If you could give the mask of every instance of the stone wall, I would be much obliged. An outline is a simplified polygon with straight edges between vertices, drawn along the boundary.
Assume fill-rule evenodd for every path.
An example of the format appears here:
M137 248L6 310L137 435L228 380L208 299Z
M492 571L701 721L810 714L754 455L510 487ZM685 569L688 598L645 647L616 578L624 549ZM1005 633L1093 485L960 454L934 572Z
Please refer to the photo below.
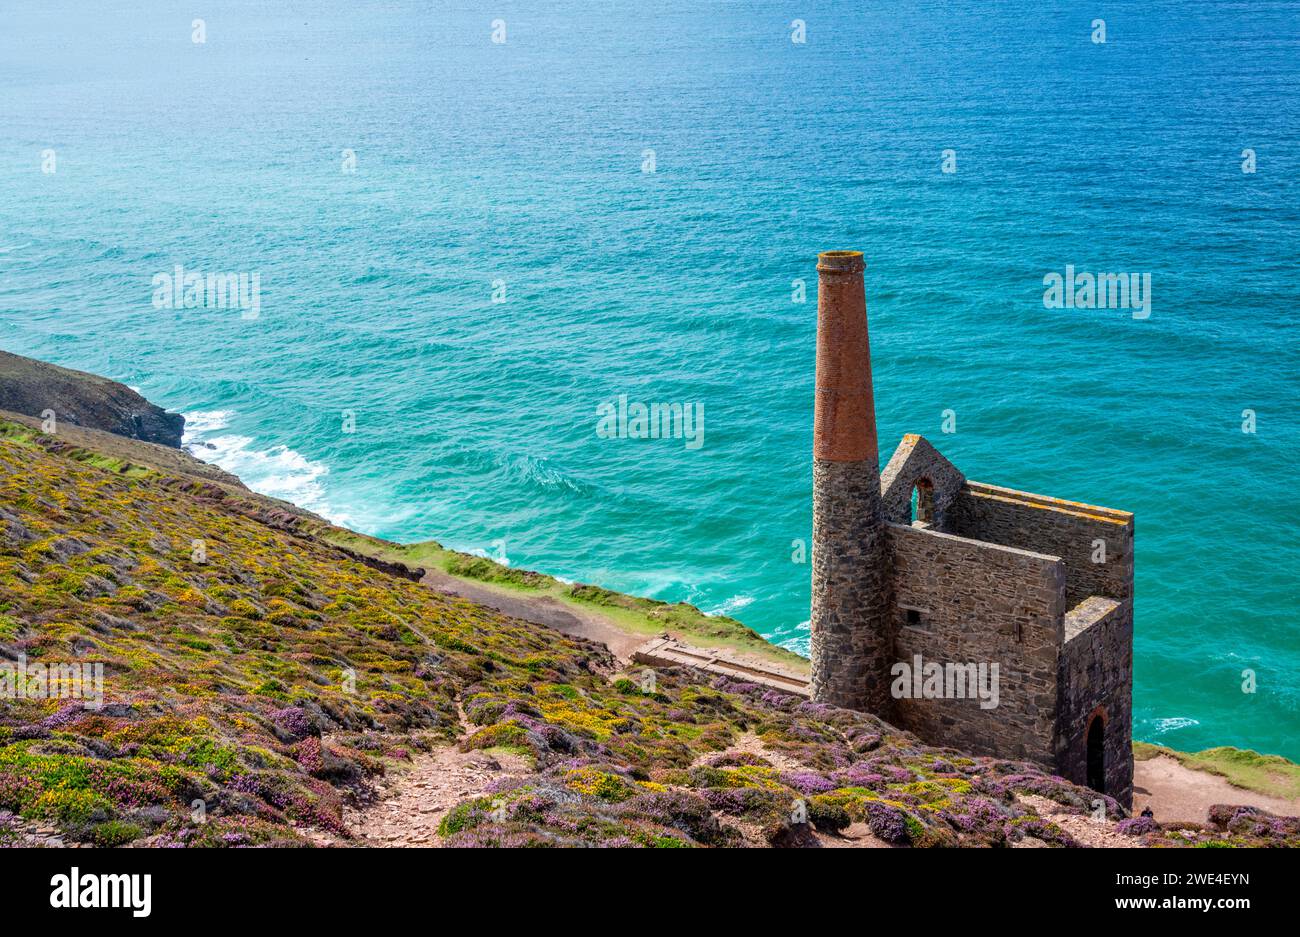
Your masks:
M1087 785L1087 730L1092 716L1099 713L1104 722L1105 792L1127 807L1132 807L1133 761L1131 742L1132 718L1131 702L1133 621L1130 604L1093 596L1071 610L1067 616L1058 690L1059 732L1056 744L1057 773L1080 785Z
M892 653L888 546L881 517L879 472L875 460L837 462L814 458L811 637L812 699L838 706L871 712L888 720L892 708L888 690L888 666Z
M1125 512L969 481L921 436L907 436L879 477L874 460L835 462L815 458L812 639L813 698L875 713L930 743L982 754L1034 761L1080 784L1088 784L1087 738L1090 721L1104 718L1104 790L1126 806L1131 805L1133 764L1131 750L1133 516ZM920 664L998 667L998 706L984 709L977 692L933 698L893 692L896 663L913 669ZM932 492L930 522L911 524L910 495L919 481Z
M1058 692L1058 657L1063 638L1065 565L1055 557L966 539L927 529L890 523L886 525L893 555L895 610L895 661L911 662L917 653L927 662L999 664L999 705L994 709L980 709L979 699L895 700L895 722L928 742L1001 757L1032 760L1051 768L1056 763L1053 741Z
M882 505L886 520L906 525L911 523L911 501L913 490L920 480L930 485L933 513L929 526L933 529L952 533L948 516L951 506L965 486L966 480L960 471L934 448L924 437L909 433L902 440L881 475Z
M1093 594L1131 602L1133 574L1133 515L1125 512L1051 498L971 481L961 490L948 513L952 533L965 537L1061 557L1066 565L1067 603L1072 607ZM1093 562L1097 540L1105 541L1105 563Z

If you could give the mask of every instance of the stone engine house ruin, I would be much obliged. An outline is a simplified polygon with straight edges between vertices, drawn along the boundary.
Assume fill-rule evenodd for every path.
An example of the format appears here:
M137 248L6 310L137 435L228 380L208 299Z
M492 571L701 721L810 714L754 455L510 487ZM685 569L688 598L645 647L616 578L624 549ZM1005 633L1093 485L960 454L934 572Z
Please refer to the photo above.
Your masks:
M813 699L835 705L869 711L933 744L1041 764L1068 780L1100 790L1131 808L1133 778L1131 739L1134 520L1128 513L971 481L920 435L906 435L881 474L879 464L861 252L836 251L820 254L815 403L811 639ZM997 706L986 708L972 693L931 695L900 692L895 674L915 664L947 665L959 690L976 665L997 665Z

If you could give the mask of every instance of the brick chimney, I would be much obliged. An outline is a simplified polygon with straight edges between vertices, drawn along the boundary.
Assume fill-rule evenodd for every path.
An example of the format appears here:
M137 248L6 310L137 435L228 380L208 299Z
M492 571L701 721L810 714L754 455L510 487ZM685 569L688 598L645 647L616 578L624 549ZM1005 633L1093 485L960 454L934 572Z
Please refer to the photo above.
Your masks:
M855 251L833 251L820 254L814 438L811 640L813 698L819 702L866 711L888 718L893 705L888 691L893 649L886 536L881 505L878 455L865 298L863 254Z

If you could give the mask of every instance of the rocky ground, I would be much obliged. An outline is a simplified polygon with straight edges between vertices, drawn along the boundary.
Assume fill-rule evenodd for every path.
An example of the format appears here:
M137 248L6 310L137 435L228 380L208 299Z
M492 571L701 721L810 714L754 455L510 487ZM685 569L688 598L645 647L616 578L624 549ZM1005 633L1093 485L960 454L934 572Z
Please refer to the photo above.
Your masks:
M39 418L51 410L58 422L99 429L125 437L177 448L181 445L184 419L180 414L167 412L124 385L109 379L0 351L0 409Z

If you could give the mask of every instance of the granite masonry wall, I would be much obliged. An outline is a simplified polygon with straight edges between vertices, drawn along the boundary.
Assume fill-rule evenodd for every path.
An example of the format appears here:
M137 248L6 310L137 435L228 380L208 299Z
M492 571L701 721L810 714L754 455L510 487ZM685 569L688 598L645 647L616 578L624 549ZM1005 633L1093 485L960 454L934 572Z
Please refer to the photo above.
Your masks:
M947 514L952 534L1061 557L1067 566L1067 599L1070 607L1093 595L1102 595L1122 601L1132 600L1133 562L1133 515L1125 512L1071 502L970 481L957 496ZM1093 563L1096 540L1105 540L1105 563Z
M859 461L831 461L814 458L811 637L811 698L842 707L869 711L888 719L892 709L888 689L888 668L892 658L888 545L881 515L879 471L874 459Z
M952 505L966 485L966 479L958 469L938 452L927 440L916 434L907 434L902 440L881 475L882 503L885 520L906 525L912 523L911 504L913 491L920 482L929 488L931 505L929 528L952 533L948 515Z
M1076 606L1067 614L1058 688L1058 728L1056 742L1057 773L1079 784L1087 785L1087 733L1092 717L1104 720L1104 792L1130 807L1133 787L1131 692L1133 617L1130 604L1095 596Z
M890 523L886 525L893 556L895 659L910 664L917 653L927 662L999 664L999 706L981 710L978 699L895 700L895 722L928 742L1001 757L1032 760L1053 768L1054 736L1058 698L1058 659L1063 639L1065 604L1065 566L1057 557L967 539L924 528Z

